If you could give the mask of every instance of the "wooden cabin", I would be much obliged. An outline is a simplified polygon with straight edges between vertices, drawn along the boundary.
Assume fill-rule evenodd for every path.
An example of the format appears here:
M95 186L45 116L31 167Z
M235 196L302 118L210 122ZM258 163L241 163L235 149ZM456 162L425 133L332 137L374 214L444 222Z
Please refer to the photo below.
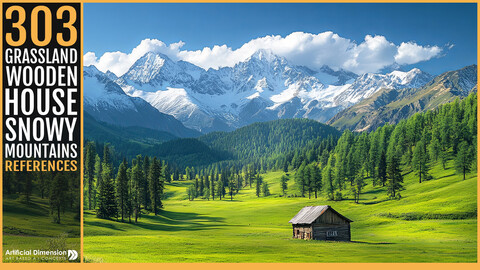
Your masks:
M292 223L293 234L293 238L309 240L320 240L343 241L351 241L350 223L354 222L342 215L328 205L323 205L321 206L307 206L301 209L288 223Z

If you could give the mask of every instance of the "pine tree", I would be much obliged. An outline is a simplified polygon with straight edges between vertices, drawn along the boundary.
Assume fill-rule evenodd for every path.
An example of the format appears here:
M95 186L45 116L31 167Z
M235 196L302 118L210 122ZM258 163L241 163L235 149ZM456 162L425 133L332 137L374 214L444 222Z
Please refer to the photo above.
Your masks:
M217 181L217 195L220 200L222 199L223 192L224 188L223 183L222 181Z
M428 155L426 151L426 148L425 143L423 139L419 140L416 145L413 153L412 164L414 170L419 177L419 183L423 182L422 181L422 176L424 180L428 177Z
M283 170L286 174L288 171L288 162L286 159L283 164Z
M286 192L288 188L288 180L289 180L287 176L286 175L282 175L281 180L281 190L284 197L286 196Z
M159 209L163 207L161 199L163 192L163 188L164 182L163 178L161 174L161 169L160 162L155 156L152 162L149 169L148 178L149 190L150 196L151 208L152 212L156 215L159 213Z
M233 199L233 197L235 189L236 184L234 179L232 179L234 178L230 179L228 184L229 184L228 186L229 190L229 194L231 198L232 201Z
M316 164L312 164L311 168L310 169L311 185L315 195L315 199L317 199L318 193L319 192L322 190L322 172L320 168Z
M382 185L384 187L387 181L387 167L386 156L385 151L382 150L380 157L378 166L378 170L377 174L379 181Z
M54 223L61 224L61 213L63 213L66 207L67 201L68 184L68 180L64 173L58 173L54 178L51 184L50 189L49 195L50 205L50 211L54 219Z
M263 180L261 176L258 173L255 178L256 188L256 196L259 197L260 197L261 189L261 185Z
M376 170L378 163L379 159L378 142L378 133L374 132L375 133L371 133L370 147L369 150L369 159L368 168L370 175L373 180L373 184L375 187L377 180L377 170Z
M308 164L305 168L303 173L305 189L308 191L308 195L309 199L311 198L311 194L313 190L314 180L313 182L312 170L313 164Z
M113 183L113 179L109 178L103 178L101 183L99 192L98 199L97 217L105 219L109 219L113 217L116 217L117 213L117 209L115 201L115 192Z
M143 190L144 186L143 182L144 176L143 172L139 163L139 158L137 158L137 163L132 167L131 176L132 190L131 197L133 208L133 212L135 220L136 224L140 216L141 212L141 205L143 201L142 198Z
M116 179L116 200L118 208L119 213L121 218L121 222L124 222L124 217L130 216L128 213L130 202L130 195L128 191L127 164L125 158L120 165L118 171Z
M165 180L167 183L171 183L172 179L170 168L167 163L166 164L164 160L163 162L162 167L162 175L164 176Z
M143 203L145 210L151 210L150 208L151 202L150 197L149 180L148 176L150 168L150 164L151 162L149 157L147 156L144 157L143 166L144 180L143 182L144 186L143 190L144 194L142 196L143 200L142 204Z
M214 177L215 176L211 175L210 180L211 181L210 184L211 196L212 194L212 200L215 200L215 188Z
M249 164L247 168L247 173L246 178L248 181L250 188L252 188L253 181L255 180L255 174L256 174L254 165L253 164Z
M267 182L263 182L261 186L263 196L266 197L270 195L270 193L269 186Z
M439 156L442 166L442 167L445 171L446 168L446 165L448 161L449 157L447 150L442 150L439 152Z
M109 144L105 144L104 147L101 175L101 179L99 189L97 215L100 218L108 219L117 216L117 208L115 200L115 189L113 181L113 170L111 162L111 157L110 148Z
M455 159L455 167L457 171L463 174L463 180L467 179L466 178L466 173L470 172L471 170L471 165L474 158L473 158L471 149L468 144L467 142L463 141L458 145L458 150L457 155Z
M52 179L51 172L40 172L42 171L35 173L36 179L37 179L36 184L37 187L40 192L40 195L42 199L45 197L45 193L47 193L49 188L50 181L51 177ZM4 176L4 180L5 182L5 178Z
M25 203L30 204L33 190L32 172L24 171L22 172L17 174L17 178L19 181L21 185L22 192L24 197Z
M203 195L204 193L204 198L208 200L209 200L210 196L210 188L205 187L204 190Z
M328 160L327 165L324 169L323 172L323 178L325 190L330 200L334 199L335 188L334 183L334 173L333 169L335 166L335 160L334 155L335 154L331 153Z
M85 156L84 173L86 181L86 187L88 191L88 208L89 210L93 209L94 202L94 198L93 197L95 194L94 190L95 190L94 184L95 174L95 157L96 153L95 146L94 142L87 142L85 149Z
M401 197L399 191L403 189L402 182L403 184L403 177L400 170L397 158L394 156L392 156L389 161L387 165L387 193L390 198L399 198Z
M432 160L437 161L441 151L441 146L439 141L435 136L431 141L428 149L429 149L430 156Z
M356 175L354 179L354 182L352 187L351 188L352 192L354 195L354 199L355 203L359 203L360 195L364 186L365 186L364 177L364 169L360 169Z
M187 194L190 201L193 201L197 195L196 193L196 189L194 185L193 184L191 185L187 188Z
M101 183L102 173L102 165L100 157L99 157L97 153L95 156L95 172L94 172L96 180L95 187L95 188L93 191L93 209L96 209L97 205L97 201L98 187L99 187Z
M305 197L305 165L303 162L298 169L295 175L295 181L300 188L302 198L303 197Z

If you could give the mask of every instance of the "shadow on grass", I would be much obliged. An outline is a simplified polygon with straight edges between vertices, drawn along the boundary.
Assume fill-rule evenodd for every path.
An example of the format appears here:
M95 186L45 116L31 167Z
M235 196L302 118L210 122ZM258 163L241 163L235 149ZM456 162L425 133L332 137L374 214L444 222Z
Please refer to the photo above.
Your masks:
M20 205L20 204L9 203L5 201L4 202L4 207L3 205L4 213L4 214L13 213L26 216L27 217L49 217L49 211L41 207L39 207L35 204L24 204Z
M349 241L352 243L368 244L373 245L389 245L394 244L396 243L384 242L374 242L358 241Z
M207 216L194 213L178 212L166 211L162 210L157 216L150 215L142 217L137 224L132 224L135 226L150 230L169 231L188 231L205 230L212 229L224 226L224 218ZM149 221L149 223L143 222L141 221Z
M179 187L185 187L185 188L193 184L191 182L179 181L175 181L167 184L168 186Z
M84 221L84 225L93 226L101 227L118 231L125 231L124 229L118 228L115 224L102 222L92 221Z
M381 200L373 201L363 202L359 202L359 204L366 205L372 205L384 202L389 201L388 199L385 199Z
M166 191L168 192L164 192L163 196L162 194L162 199L164 199L164 200L174 196L176 193L177 192L171 191Z
M386 189L386 187L379 187L373 190L370 190L366 192L363 193L365 194L373 194L384 193Z

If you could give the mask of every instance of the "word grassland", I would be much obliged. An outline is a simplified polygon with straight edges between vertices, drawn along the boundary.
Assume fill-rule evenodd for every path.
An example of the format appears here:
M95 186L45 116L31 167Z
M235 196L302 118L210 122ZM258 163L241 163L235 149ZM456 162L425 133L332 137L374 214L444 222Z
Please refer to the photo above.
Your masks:
M31 9L11 4L5 11L5 17L10 24L6 23L3 60L3 101L4 149L5 171L76 171L78 167L78 161L80 146L79 130L80 122L80 51L78 46L71 46L78 43L77 30L74 26L77 16L76 10L70 6L66 5L54 9L44 6L36 6ZM25 30L30 29L30 34Z

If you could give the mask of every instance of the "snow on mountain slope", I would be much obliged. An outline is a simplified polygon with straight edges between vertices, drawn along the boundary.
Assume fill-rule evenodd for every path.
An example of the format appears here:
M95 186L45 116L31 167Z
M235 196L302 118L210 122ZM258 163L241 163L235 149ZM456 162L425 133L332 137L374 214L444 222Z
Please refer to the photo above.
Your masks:
M400 88L421 86L430 80L431 76L417 69L406 72L396 71L386 74L365 74L359 77L352 73L341 70L335 71L325 66L316 71L306 67L292 65L284 58L278 56L267 50L259 50L249 58L231 67L205 70L185 61L174 61L159 53L148 53L141 58L121 77L115 80L128 95L144 99L159 111L166 114L172 115L186 126L204 132L234 129L258 121L266 121L281 118L309 118L325 122L338 112L370 96L381 88Z
M348 107L358 102L371 96L379 90L383 88L392 89L415 88L421 87L433 79L433 76L415 68L407 72L395 71L385 74L377 74L367 73L357 78L353 84L335 98L335 103L336 103L344 107Z
M143 99L126 95L120 86L111 80L108 75L101 72L93 66L84 67L84 111L97 120L119 126L137 126L150 128L168 132L179 137L193 137L200 134L196 131L186 128L182 123L173 117L160 112Z

